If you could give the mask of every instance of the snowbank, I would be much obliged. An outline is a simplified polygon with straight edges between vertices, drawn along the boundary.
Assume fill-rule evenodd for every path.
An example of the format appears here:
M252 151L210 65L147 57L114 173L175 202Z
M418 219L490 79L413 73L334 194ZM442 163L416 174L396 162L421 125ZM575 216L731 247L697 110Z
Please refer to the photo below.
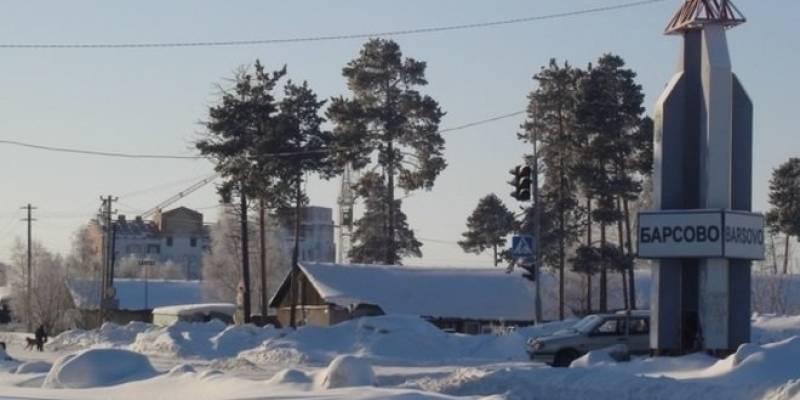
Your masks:
M748 344L743 345L732 355L727 358L716 363L712 366L699 374L699 378L710 379L716 383L728 386L736 386L746 382L757 383L761 385L777 385L792 380L800 380L800 337L796 336L783 341L764 345Z
M269 381L269 383L274 384L306 384L311 382L311 378L302 371L295 369L285 369L280 371L272 377Z
M43 388L85 388L110 386L132 381L146 379L153 377L157 374L147 358L141 354L119 349L90 349L74 354L67 355L57 360L43 382Z
M326 365L339 355L352 354L378 365L438 365L457 362L498 361L526 361L525 344L527 337L515 332L507 335L479 335L475 336L446 333L421 318L401 316L380 316L349 321L330 327L305 326L295 331L285 330L269 338L256 348L242 352L238 355L257 364L276 364L288 367L304 364L321 366Z
M800 336L800 316L781 316L769 314L762 315L754 314L752 318L752 330L751 334L753 343L763 344L780 341L793 336Z
M321 386L328 389L361 386L372 386L375 380L375 376L372 367L369 362L361 358L355 357L348 355L344 355L336 358L332 361L326 370L324 376Z
M210 344L210 339L225 329L225 323L215 320L205 323L193 323L179 322L172 326L148 330L137 335L135 339L129 348L134 351L150 355L192 358L212 358L216 355Z
M90 330L85 330L77 329L64 332L53 338L46 344L46 348L51 351L76 351L94 347L103 348L117 348L126 346L132 343L139 334L153 328L153 325L141 322L132 322L123 326L108 322L103 324L100 329Z
M581 368L594 367L608 365L613 365L619 362L631 360L627 345L620 344L589 352L574 361L570 364L570 368Z
M44 361L33 361L31 362L27 362L19 365L14 372L16 374L26 374L41 373L45 373L49 372L53 365Z

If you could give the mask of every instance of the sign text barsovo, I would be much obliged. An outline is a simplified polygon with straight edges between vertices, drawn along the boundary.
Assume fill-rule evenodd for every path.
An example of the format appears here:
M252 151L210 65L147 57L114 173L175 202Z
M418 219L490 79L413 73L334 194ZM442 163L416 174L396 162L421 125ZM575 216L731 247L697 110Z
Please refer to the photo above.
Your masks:
M638 235L638 254L640 258L724 258L758 260L764 259L764 217L760 214L727 210L681 210L677 211L639 212Z

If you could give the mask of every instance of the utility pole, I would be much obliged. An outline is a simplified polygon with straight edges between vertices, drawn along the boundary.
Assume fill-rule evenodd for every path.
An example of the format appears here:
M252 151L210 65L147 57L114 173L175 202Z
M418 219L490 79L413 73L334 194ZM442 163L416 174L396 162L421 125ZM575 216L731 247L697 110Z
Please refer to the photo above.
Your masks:
M101 317L101 323L105 318L105 310L107 307L110 299L114 298L113 287L113 268L115 245L115 231L113 224L112 217L115 212L112 208L114 203L119 199L110 195L104 197L100 197L102 204L100 211L99 222L104 232L103 239L103 258L100 287L100 298L99 305Z
M33 329L32 324L32 221L35 221L32 217L32 210L37 209L29 203L21 208L27 210L27 217L22 221L27 221L27 259L26 282L26 313L27 329L30 333Z

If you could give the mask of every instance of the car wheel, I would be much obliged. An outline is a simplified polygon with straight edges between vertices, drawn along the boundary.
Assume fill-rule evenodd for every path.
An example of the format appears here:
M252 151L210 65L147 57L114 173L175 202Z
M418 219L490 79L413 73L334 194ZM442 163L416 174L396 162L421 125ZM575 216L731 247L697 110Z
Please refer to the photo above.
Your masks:
M576 359L580 357L580 354L576 350L572 349L565 349L559 351L556 355L553 364L554 367L567 367Z

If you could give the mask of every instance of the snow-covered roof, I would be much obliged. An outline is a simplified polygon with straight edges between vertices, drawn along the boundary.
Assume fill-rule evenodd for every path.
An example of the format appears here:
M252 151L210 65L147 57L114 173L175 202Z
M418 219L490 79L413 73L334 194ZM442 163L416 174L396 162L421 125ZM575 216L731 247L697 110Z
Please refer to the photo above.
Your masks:
M400 266L352 265L304 262L299 266L325 302L344 307L352 307L361 304L377 305L387 314L415 315L437 318L453 318L495 320L512 320L525 321L534 319L535 289L532 283L523 278L517 272L509 274L504 269L494 268L410 267Z
M200 313L206 314L211 313L218 313L232 315L236 312L236 305L229 303L206 303L204 304L197 304L179 305L154 308L153 310L153 314L171 315L180 316L190 315Z
M202 282L195 281L156 280L122 279L116 278L113 283L116 290L116 297L119 301L119 309L128 310L141 310L169 306L201 303L203 299L203 289ZM92 280L69 280L68 286L76 306L80 309L90 310L99 308L99 282ZM147 292L147 298L145 302L145 292Z

